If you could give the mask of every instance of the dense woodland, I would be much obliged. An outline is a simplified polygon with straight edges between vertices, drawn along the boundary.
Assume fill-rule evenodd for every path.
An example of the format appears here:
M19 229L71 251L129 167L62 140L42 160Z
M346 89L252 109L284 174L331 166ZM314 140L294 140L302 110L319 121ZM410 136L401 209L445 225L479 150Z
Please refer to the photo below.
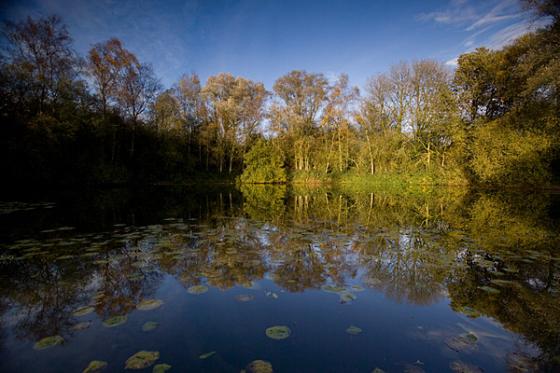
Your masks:
M80 56L72 49L72 38L61 20L56 16L5 23L0 64L0 160L3 177L11 185L50 184L99 184L173 182L190 182L204 177L255 182L404 179L416 183L520 185L541 185L557 182L560 175L560 4L554 0L529 0L524 3L532 9L535 17L550 18L549 26L524 36L500 50L479 49L461 56L454 71L437 61L427 60L397 63L388 72L371 77L362 91L350 85L346 74L331 82L324 74L294 70L277 79L270 93L262 84L224 72L210 77L203 83L196 74L185 74L171 88L163 89L149 64L143 63L116 38L94 44L86 56Z

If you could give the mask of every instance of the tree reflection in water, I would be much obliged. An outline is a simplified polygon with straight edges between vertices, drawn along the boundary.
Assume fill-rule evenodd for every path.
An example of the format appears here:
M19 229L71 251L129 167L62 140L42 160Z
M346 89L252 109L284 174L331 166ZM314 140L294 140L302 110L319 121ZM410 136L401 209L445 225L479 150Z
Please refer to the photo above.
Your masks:
M2 247L0 302L3 329L13 329L20 339L35 341L47 336L73 334L72 327L81 320L72 313L79 308L90 304L100 319L129 314L142 299L152 298L166 276L172 276L186 288L202 284L225 290L238 286L248 287L267 277L285 291L299 293L329 284L342 287L358 283L383 294L393 301L427 306L449 297L452 309L472 317L488 316L538 346L544 366L553 366L560 355L560 263L558 221L551 217L556 197L544 194L533 196L509 194L464 193L453 191L415 195L359 192L343 190L311 189L288 189L284 186L243 186L239 191L212 192L184 203L164 201L158 210L148 202L145 211L137 210L129 224L113 226L116 220L91 223L94 229L48 231L37 235L5 238ZM104 196L103 209L118 217L123 208ZM152 220L145 217L157 210Z

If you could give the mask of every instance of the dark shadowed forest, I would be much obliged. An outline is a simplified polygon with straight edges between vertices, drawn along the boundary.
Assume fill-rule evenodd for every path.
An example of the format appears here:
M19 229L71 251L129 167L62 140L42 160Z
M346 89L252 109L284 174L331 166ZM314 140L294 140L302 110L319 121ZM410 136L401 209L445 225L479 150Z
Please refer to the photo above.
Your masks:
M418 184L553 185L559 178L560 6L557 1L526 1L536 18L550 18L549 26L524 36L500 50L480 48L459 57L456 70L432 59L398 63L385 73L373 76L362 90L350 85L347 74L329 80L324 74L296 70L278 78L269 92L263 84L222 72L202 82L195 73L187 74L167 90L159 82L151 66L141 61L116 38L96 43L84 57L73 50L72 38L62 20L56 16L29 19L4 25L0 66L0 159L3 178L8 185L51 184L130 184L162 182L188 183L201 178L245 182L296 182L401 180Z

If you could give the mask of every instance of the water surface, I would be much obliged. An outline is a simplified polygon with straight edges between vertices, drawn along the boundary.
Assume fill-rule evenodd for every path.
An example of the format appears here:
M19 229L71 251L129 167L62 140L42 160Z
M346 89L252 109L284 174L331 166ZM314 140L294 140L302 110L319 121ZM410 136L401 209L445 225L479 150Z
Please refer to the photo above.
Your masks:
M0 206L0 372L80 372L93 360L106 361L105 371L124 371L127 359L139 351L157 351L160 357L144 371L152 371L154 364L169 364L173 371L204 372L238 372L256 359L270 362L275 372L370 372L377 368L387 372L503 372L555 371L560 365L560 261L558 215L560 197L552 194L469 192L449 190L413 194L263 186L234 189L155 188L148 190L62 191L40 195L8 195ZM282 325L280 339L269 338L266 329Z

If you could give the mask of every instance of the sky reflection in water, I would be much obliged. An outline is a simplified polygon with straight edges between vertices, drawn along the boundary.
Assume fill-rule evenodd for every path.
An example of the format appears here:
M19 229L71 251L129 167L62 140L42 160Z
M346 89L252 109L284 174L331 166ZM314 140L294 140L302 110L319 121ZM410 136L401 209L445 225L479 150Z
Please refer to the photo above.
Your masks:
M239 371L255 360L269 361L276 372L370 372L376 367L389 372L454 371L527 371L556 369L560 361L560 322L558 228L558 196L550 195L491 194L450 191L416 195L321 189L312 190L262 187L202 191L158 189L140 192L119 190L78 195L58 194L17 203L4 201L0 206L0 279L0 372L81 371L93 360L107 361L106 371L124 371L126 360L139 351L158 351L157 364L170 364L173 371ZM267 335L267 327L286 326Z

